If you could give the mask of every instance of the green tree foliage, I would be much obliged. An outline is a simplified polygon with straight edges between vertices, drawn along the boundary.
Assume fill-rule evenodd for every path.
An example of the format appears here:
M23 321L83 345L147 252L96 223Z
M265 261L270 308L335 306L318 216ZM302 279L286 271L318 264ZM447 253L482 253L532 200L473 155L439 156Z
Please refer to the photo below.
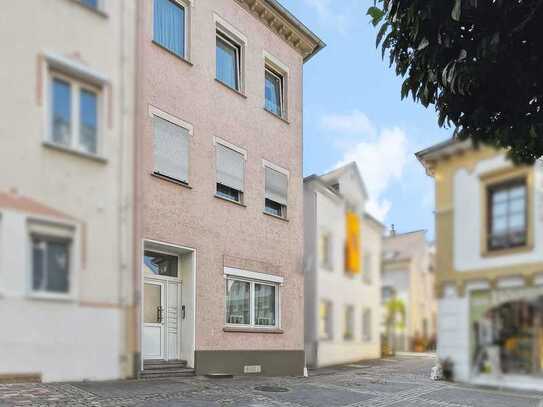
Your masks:
M374 26L378 28L376 46L381 46L383 58L388 55L397 75L404 79L401 89L401 98L411 96L426 107L434 104L440 126L448 125L454 128L454 135L461 139L471 138L475 144L484 143L508 149L511 157L517 163L531 163L543 154L543 0L375 0L374 6L369 8L368 13Z

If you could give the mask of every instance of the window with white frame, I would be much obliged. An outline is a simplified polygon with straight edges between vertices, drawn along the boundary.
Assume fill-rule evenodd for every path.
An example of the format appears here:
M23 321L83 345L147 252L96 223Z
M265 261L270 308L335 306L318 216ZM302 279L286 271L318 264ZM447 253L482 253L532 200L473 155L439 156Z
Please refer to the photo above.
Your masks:
M176 55L186 59L186 42L187 35L186 31L187 23L186 19L187 13L187 9L183 3L177 0L154 0L153 31L153 41Z
M244 154L220 142L216 142L216 175L217 179L216 184L216 192L217 196L240 203L243 203L243 197L245 173L245 158Z
M372 316L371 309L367 308L363 310L362 317L362 340L368 342L372 340L372 328L371 330L372 322Z
M279 326L278 313L279 284L277 283L246 279L233 276L227 276L226 281L226 324L228 325L253 327L258 328L274 328Z
M216 35L216 79L237 91L241 91L242 87L242 45L237 41L223 31L218 29Z
M154 173L161 176L187 184L189 181L189 152L190 134L188 129L156 115L153 115L154 137Z
M268 214L287 219L288 192L288 174L265 164L265 204L264 211Z
M326 231L321 231L319 238L319 260L321 267L326 268L324 269L332 270L333 266L332 255L332 234Z
M74 79L56 72L51 72L50 77L50 126L48 142L67 148L94 155L99 154L99 141L101 126L100 101L101 89L95 86Z
M70 264L71 240L67 238L37 235L31 235L32 247L32 292L42 293L68 294L70 290Z
M344 309L344 340L349 341L354 339L354 306L350 305L346 305Z
M333 339L333 306L331 301L321 300L319 307L319 339Z
M283 117L284 115L284 75L278 71L266 65L265 72L265 109L278 116Z

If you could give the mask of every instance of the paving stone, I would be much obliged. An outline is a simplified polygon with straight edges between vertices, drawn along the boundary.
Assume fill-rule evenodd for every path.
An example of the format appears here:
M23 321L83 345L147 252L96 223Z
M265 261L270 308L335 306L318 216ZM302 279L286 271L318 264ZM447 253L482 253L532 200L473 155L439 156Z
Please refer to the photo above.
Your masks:
M458 388L448 388L429 393L420 397L423 399L444 402L459 405L472 407L538 407L542 401L532 397L525 397L521 395L515 395L489 391L481 390Z
M187 391L192 391L198 388L194 384L175 380L159 380L129 381L99 382L87 382L74 384L74 386L98 396L106 398L127 397L142 395L162 394L177 393Z
M323 407L331 407L346 406L355 403L372 399L373 395L338 389L325 388L313 385L299 385L291 387L291 391L283 393L267 393L271 399L283 402L293 403L300 406Z

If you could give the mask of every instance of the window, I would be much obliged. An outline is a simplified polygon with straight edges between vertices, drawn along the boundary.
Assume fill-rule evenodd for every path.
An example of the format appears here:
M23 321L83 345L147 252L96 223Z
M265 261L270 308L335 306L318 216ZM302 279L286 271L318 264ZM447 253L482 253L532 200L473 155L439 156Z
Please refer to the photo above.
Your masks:
M157 276L178 277L178 257L176 256L153 252L151 251L144 251L144 273L153 276Z
M284 218L287 218L288 186L288 175L266 166L265 169L265 212L272 215Z
M266 67L265 72L265 108L272 113L282 117L283 115L283 103L284 81L283 76L270 68Z
M345 305L344 316L344 340L353 340L354 338L354 307L350 305L346 306Z
M362 320L362 340L368 342L372 340L372 331L371 333L372 318L371 309L365 309L364 311L363 309Z
M33 292L63 294L68 294L70 289L69 284L70 256L70 247L71 241L68 239L33 235L32 238L32 288Z
M242 325L260 328L272 328L278 326L278 285L270 283L251 281L228 277L226 287L226 325Z
M217 30L216 43L216 79L239 92L241 88L241 46L221 32Z
M523 246L527 244L527 201L526 180L524 178L489 186L487 190L488 203L488 238L487 242L489 250L498 250Z
M186 20L185 22L186 9L181 4L174 0L154 0L154 13L153 38L155 42L173 53L181 57L185 58Z
M99 0L80 0L81 3L86 6L94 9L98 9L99 7Z
M216 153L217 185L216 194L220 197L234 201L239 203L243 203L244 178L245 164L245 156L239 152L221 144L217 143L216 146Z
M386 303L387 302L395 296L395 289L392 287L391 287L386 286L382 287L382 303Z
M367 284L371 284L372 280L372 257L370 253L366 253L363 258L363 263L362 276L363 282Z
M332 238L330 233L326 232L321 232L319 239L319 255L320 263L321 267L331 270L333 268L332 255Z
M51 82L51 127L49 141L54 144L86 153L96 155L98 151L99 117L99 90L87 85L60 75L53 74Z
M329 301L323 300L320 302L319 313L320 311L319 320L319 335L320 339L333 339L333 312L332 303Z
M189 161L189 130L186 129L169 121L157 116L153 116L154 134L154 150L155 168L154 173L183 183L188 184Z

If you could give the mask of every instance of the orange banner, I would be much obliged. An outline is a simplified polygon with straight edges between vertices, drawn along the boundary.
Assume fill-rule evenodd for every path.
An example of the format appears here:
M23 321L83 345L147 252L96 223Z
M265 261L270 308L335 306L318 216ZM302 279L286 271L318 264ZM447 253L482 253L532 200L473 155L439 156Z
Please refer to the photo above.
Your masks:
M359 274L361 271L361 257L360 250L361 252L360 235L360 219L358 215L352 212L347 212L346 217L346 239L345 262L345 266L347 271L353 274Z

